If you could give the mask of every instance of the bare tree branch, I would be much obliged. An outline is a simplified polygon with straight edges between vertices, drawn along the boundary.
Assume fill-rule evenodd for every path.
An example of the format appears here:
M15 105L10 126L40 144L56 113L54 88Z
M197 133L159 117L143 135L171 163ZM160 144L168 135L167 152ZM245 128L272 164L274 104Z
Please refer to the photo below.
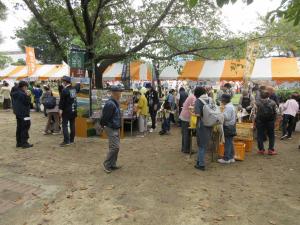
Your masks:
M86 44L87 44L87 41L80 27L76 18L76 16L71 4L70 0L65 0L68 11L73 23L76 30L82 41Z

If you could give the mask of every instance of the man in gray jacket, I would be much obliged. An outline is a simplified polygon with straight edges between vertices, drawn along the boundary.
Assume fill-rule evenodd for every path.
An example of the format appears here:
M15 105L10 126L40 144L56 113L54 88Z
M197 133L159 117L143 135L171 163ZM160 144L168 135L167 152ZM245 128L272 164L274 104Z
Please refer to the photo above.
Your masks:
M106 103L103 109L102 113L102 117L100 122L101 126L105 128L105 131L108 136L109 140L109 150L106 159L103 164L105 173L111 173L112 171L121 168L116 165L120 146L120 139L121 117L121 112L119 104L119 99L120 101L122 89L120 87L116 86L112 86L111 89L112 93L111 97Z

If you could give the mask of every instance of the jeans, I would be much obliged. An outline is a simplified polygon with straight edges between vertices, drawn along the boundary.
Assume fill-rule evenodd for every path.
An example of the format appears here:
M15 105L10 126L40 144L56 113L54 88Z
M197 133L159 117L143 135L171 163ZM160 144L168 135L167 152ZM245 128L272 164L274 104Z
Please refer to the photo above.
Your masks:
M207 147L208 147L209 141L211 139L211 135L212 129L213 128L207 127L206 128L201 120L200 123L197 128L197 140L199 148L198 153L197 165L200 166L205 166L205 155Z
M190 151L190 146L191 148L190 144L191 138L189 127L189 124L190 126L189 122L183 121L181 121L182 140L182 144L181 151L185 153L189 153Z
M261 150L265 150L264 147L264 143L265 135L267 132L267 134L269 141L269 150L274 150L275 140L275 121L256 121L257 137L258 149Z
M156 128L156 121L157 111L150 107L149 110L149 111L151 118L152 124L151 128L154 129Z
M224 158L223 159L227 161L233 159L234 159L235 151L234 149L233 138L232 136L225 136L224 154Z
M35 99L36 111L36 112L40 112L41 111L40 106L40 99Z
M176 123L175 118L173 113L170 113L169 120L170 124L171 122L175 124Z
M170 131L170 122L169 118L165 118L164 116L162 123L162 131L166 132L169 131Z
M62 126L64 138L64 143L72 143L74 142L75 134L75 117L70 118L68 117L62 117ZM68 122L70 126L70 132L69 134L68 126Z
M24 118L16 118L17 120L16 138L16 141L18 146L22 146L28 143L29 135L29 130L31 125L31 121L29 120L25 121Z
M295 119L295 117L291 115L285 114L283 115L282 128L282 135L289 135L287 136L291 137L294 127Z
M109 150L107 154L106 160L104 162L104 167L108 169L116 166L116 162L117 162L120 145L120 134L119 129L114 129L107 127L105 127L105 131L109 139Z

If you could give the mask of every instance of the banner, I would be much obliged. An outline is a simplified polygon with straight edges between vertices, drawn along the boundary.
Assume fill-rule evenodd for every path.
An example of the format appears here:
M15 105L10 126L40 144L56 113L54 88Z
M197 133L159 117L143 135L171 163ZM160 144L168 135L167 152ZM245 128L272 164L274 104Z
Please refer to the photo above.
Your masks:
M25 47L26 51L26 58L27 72L28 76L31 76L36 70L36 61L34 48L30 47Z
M79 69L84 70L85 68L85 52L83 51L78 51L72 50L69 54L68 58L68 62L71 69Z

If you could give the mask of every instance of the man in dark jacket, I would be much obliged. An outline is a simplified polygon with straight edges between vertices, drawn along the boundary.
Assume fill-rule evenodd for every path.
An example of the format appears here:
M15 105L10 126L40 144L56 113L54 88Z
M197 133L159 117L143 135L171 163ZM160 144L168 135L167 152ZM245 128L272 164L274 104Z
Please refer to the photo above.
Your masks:
M71 78L67 76L63 76L62 80L64 87L61 94L60 99L59 105L60 115L62 119L62 126L63 130L64 140L59 146L64 147L74 143L75 133L75 120L77 116L77 106L76 91L74 87L73 89L71 82ZM70 130L70 134L68 128L68 124L69 122Z
M257 140L258 146L258 154L265 154L264 143L266 133L267 133L269 141L269 145L268 152L269 155L275 155L277 154L274 148L275 142L275 125L276 117L278 112L278 108L275 102L269 98L271 94L267 91L265 90L260 93L260 99L256 103L257 108L256 119Z
M101 126L105 128L105 131L109 139L109 150L106 159L103 164L104 168L105 173L111 173L112 171L121 168L116 165L118 157L120 142L121 115L120 107L119 105L119 101L121 97L121 93L122 89L120 87L116 86L112 86L111 88L112 94L111 98L107 101L103 109L102 113L102 117L100 122Z
M30 116L30 106L31 100L30 96L27 91L28 89L28 83L24 81L20 81L18 88L19 89L16 89L11 93L13 101L12 100L14 114L16 115L17 125L16 136L16 140L17 142L16 147L28 148L33 147L33 145L28 143L29 135L28 131L29 131L31 125Z
M156 128L156 118L158 109L159 101L158 93L149 83L149 85L145 87L149 89L148 90L145 95L146 99L147 98L149 110L149 113L151 117L152 122L152 126L150 130L151 134Z

